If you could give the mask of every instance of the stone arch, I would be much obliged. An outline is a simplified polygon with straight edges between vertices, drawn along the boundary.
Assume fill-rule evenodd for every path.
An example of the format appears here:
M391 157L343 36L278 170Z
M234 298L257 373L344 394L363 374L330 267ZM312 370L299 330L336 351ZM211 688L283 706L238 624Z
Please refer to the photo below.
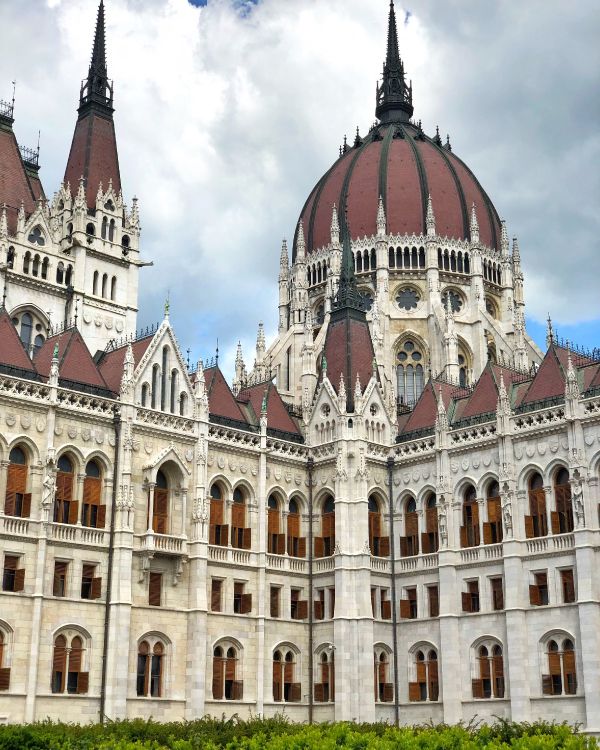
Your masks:
M528 490L529 480L534 473L539 473L544 479L544 469L537 463L533 462L529 462L519 473L517 480L517 490Z
M561 469L566 469L569 473L570 478L572 474L566 458L557 457L554 458L546 465L545 470L540 472L544 481L544 486L553 486L556 473Z
M416 495L417 509L424 511L426 508L426 503L430 495L434 495L437 500L437 495L436 490L434 485L430 484L426 484L425 486L420 489Z
M12 449L17 446L23 446L26 450L28 461L28 465L31 466L40 462L40 456L38 447L33 440L26 435L21 435L12 439L10 443L7 443L3 435L1 438L0 444L5 448L7 460Z
M221 486L224 492L223 500L230 498L232 494L233 490L232 484L226 476L222 473L216 474L208 480L207 484L209 495L211 487L216 483Z
M56 450L55 459L55 463L58 464L58 460L64 455L69 454L74 460L74 476L84 471L86 460L82 452L78 447L71 444L66 444Z
M487 490L489 486L492 482L497 482L500 486L500 480L497 474L491 471L488 471L483 474L475 485L477 493L477 497L484 498L486 497Z

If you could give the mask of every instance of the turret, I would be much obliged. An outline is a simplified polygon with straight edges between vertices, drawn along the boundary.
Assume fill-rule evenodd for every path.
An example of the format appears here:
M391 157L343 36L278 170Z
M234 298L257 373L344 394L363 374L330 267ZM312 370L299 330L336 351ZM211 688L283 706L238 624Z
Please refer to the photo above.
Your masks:
M280 265L278 281L279 285L279 334L285 332L289 326L289 281L290 277L288 252L286 239L283 238L280 257Z
M296 243L296 253L295 262L292 269L291 322L292 324L304 322L305 314L308 305L308 289L306 255L306 249L304 235L303 223L301 219L298 225Z

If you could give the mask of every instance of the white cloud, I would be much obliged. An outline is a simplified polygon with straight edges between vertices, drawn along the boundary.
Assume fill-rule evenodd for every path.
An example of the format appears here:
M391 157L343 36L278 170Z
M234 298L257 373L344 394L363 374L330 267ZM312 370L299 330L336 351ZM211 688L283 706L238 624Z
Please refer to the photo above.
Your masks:
M106 0L109 75L115 79L116 122L124 192L141 200L144 257L154 260L154 268L142 270L140 323L160 317L166 290L170 288L172 316L183 348L192 347L192 357L209 355L219 335L223 358L230 367L239 337L249 358L258 320L264 320L269 334L275 331L280 237L290 236L307 193L335 158L344 133L367 129L374 117L374 90L385 48L387 4L359 0L264 0L243 18L227 0L212 0L206 8L194 8L185 0ZM598 246L598 151L598 15L593 0L566 7L558 2L444 3L425 0L412 8L408 26L400 24L401 52L414 86L415 112L427 132L450 132L453 148L470 165L519 240L528 280L526 290L529 313L542 319L550 305L558 324L598 317L597 285L600 269ZM75 119L79 83L88 66L96 8L91 0L5 0L0 5L3 54L0 59L0 97L8 93L11 79L18 78L15 132L23 144L33 143L42 129L42 177L48 194L55 190L63 173Z

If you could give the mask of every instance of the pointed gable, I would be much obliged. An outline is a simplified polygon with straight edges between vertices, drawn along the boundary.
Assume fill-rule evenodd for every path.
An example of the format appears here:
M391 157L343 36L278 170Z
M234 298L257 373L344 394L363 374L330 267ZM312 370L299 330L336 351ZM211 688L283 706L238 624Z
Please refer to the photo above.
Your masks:
M12 321L4 307L0 311L0 369L2 365L12 368L17 368L29 374L33 375L37 372L29 356L22 343Z
M40 348L35 356L34 361L39 373L45 378L49 377L51 364L55 345L58 344L59 371L59 378L70 381L73 383L100 389L108 392L110 391L90 353L78 329L72 328L67 331L48 338Z
M122 346L102 353L98 361L98 368L108 387L115 392L119 392L124 366L124 361L127 350L128 344ZM140 361L153 340L154 334L152 334L131 342L134 361L135 368Z
M23 204L26 215L30 215L35 210L36 198L25 170L15 135L12 129L12 118L0 115L0 208L6 203L7 220L9 232L13 236L16 231L19 207Z
M446 411L448 411L453 395L457 390L457 386L443 381L430 380L427 383L413 410L405 424L402 433L409 433L418 430L433 428L435 425L437 415L438 403L437 399L440 394Z
M459 402L454 412L454 421L465 419L486 414L496 414L500 380L502 375L506 389L509 389L513 380L519 374L506 367L488 362L468 397L463 403Z
M557 355L557 348L553 344L548 350L527 390L524 394L519 405L522 406L546 399L564 395L565 387L566 374Z
M227 382L218 366L205 369L205 379L209 405L209 411L210 415L234 420L238 422L246 424L248 423Z
M239 394L238 400L243 402L245 401L250 404L254 413L258 419L260 417L265 390L267 390L267 427L273 429L298 435L301 435L301 432L287 410L283 401L275 385L270 380L268 382L249 387Z

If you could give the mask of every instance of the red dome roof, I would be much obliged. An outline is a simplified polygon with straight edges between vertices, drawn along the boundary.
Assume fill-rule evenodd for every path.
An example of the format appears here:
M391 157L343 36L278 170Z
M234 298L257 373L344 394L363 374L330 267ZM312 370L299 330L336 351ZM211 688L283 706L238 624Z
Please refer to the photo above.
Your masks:
M385 122L375 126L364 140L358 139L354 146L347 149L319 181L310 194L301 213L308 253L330 243L330 230L333 204L346 208L350 233L353 240L376 234L377 199L382 196L386 214L388 234L405 234L426 235L427 198L431 195L437 235L462 240L470 240L470 207L475 203L481 244L496 250L500 250L500 220L492 203L469 168L447 146L442 146L438 135L432 140L411 122Z

